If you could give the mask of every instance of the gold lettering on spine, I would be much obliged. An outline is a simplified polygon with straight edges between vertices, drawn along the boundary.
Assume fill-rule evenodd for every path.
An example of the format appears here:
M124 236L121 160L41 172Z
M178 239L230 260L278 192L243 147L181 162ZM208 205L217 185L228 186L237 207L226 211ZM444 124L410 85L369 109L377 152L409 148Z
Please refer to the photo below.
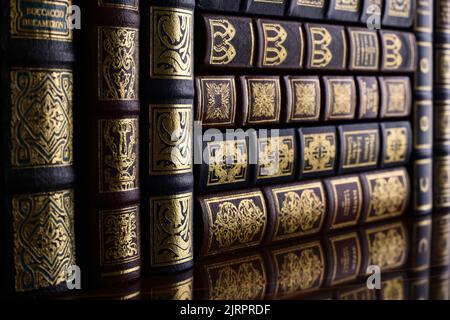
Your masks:
M10 30L12 38L19 38L45 40L69 42L73 41L73 33L70 25L72 12L68 10L72 4L72 0L51 0L41 1L19 0L5 0L5 2L10 1L11 6L10 13Z
M287 38L288 34L284 27L280 24L262 23L264 42L264 49L263 66L278 66L282 64L286 59L288 57L288 53L286 49L283 45Z
M150 245L151 255L151 267L162 267L185 263L193 260L193 227L192 223L193 213L193 197L192 193L171 196L150 198L150 212L152 216L150 226L151 241Z
M192 113L192 105L186 105L168 104L166 105L150 105L151 114L150 117L151 130L150 135L151 139L150 170L150 175L167 174L180 174L192 171L192 132L193 128Z
M138 100L138 94L138 29L111 27L98 27L98 34L99 39L98 46L98 74L98 96L100 100Z
M67 277L67 268L75 264L74 203L74 191L69 189L54 192L34 194L16 195L12 197L12 210L14 238L15 288L17 292L25 292L65 284Z
M150 77L158 79L182 79L191 80L193 77L193 58L192 54L193 48L193 16L192 11L187 10L163 7L151 7L150 10L152 35L151 40L151 64Z
M224 19L209 19L211 38L211 45L210 64L215 65L225 65L231 63L235 58L237 53L235 48L231 42L234 38L236 34L236 30L232 23L228 20Z
M11 72L11 162L13 169L24 168L55 167L70 166L73 162L73 123L72 112L73 76L71 70L48 69L50 70L23 68L14 68Z
M330 45L333 39L331 35L327 29L322 27L313 27L310 28L312 47L312 54L311 67L318 68L323 68L327 66L331 62L333 55L329 48Z
M111 265L115 265L139 260L140 255L139 214L139 209L136 205L135 207L106 211L101 211L99 216L100 220L100 266Z
M131 191L138 188L138 159L137 155L138 151L138 121L135 117L128 119L105 119L99 121L99 143L99 193Z

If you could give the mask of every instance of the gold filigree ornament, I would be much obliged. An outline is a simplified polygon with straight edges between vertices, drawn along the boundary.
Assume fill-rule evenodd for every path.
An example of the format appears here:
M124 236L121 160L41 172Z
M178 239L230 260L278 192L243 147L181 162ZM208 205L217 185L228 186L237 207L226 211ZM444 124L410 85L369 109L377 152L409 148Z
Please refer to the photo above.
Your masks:
M323 272L323 263L318 255L316 255L312 249L306 249L301 251L300 255L293 253L285 254L283 261L278 277L278 283L282 290L286 292L292 292L311 289L321 277Z
M72 111L73 89L73 75L71 70L23 68L13 68L11 72L11 164L14 169L23 168L54 167L70 166L73 162L73 120Z
M296 232L300 228L304 231L311 230L325 213L325 206L319 197L311 190L304 190L300 196L295 192L287 192L285 195L280 212L280 216L279 217L281 226L284 234L288 234Z
M399 162L405 160L407 153L408 142L407 139L407 132L405 128L391 128L386 130L387 140L386 144L387 146L385 163L389 163L394 162Z
M212 48L210 58L210 64L215 65L224 65L228 64L233 61L236 56L236 48L230 43L234 38L236 34L236 29L229 20L225 19L209 19L210 27Z
M310 171L319 171L327 169L332 161L335 157L336 151L336 146L328 139L329 135L327 134L316 134L308 136L312 139L306 145L304 149L305 164L307 162L311 169Z
M98 95L101 100L134 100L138 98L138 85L137 66L138 52L137 48L138 38L138 30L130 28L108 27L99 27L99 42L98 46L99 52L99 60Z
M184 79L192 79L193 75L193 61L192 57L193 45L193 16L192 11L166 7L151 7L151 23L153 35L152 40L151 68L150 75L155 78Z
M275 106L276 102L275 98L276 90L274 82L251 82L251 95L253 103L252 114L255 117L275 117Z
M295 116L314 116L316 113L316 85L313 83L295 83L295 91L296 95L295 108Z
M237 206L231 202L225 202L220 205L215 219L211 227L211 231L220 248L226 248L230 247L237 242L241 244L244 244L253 240L255 236L259 234L265 225L265 219L264 212L255 203L253 199L243 199Z
M265 289L265 278L261 271L254 267L253 263L241 263L236 270L229 266L219 269L218 276L212 287L210 300L245 300L259 298Z
M407 192L406 186L402 183L398 177L391 177L387 178L380 178L375 180L375 184L372 196L371 197L371 201L375 216L380 216L386 214L390 214L398 212L401 208L404 203L406 198Z
M394 229L390 229L386 232L379 232L375 234L371 242L370 255L370 260L372 265L376 265L382 268L391 267L396 265L400 261L402 257L405 254L406 246L405 238Z
M209 170L208 185L214 185L232 183L245 180L247 171L247 162L248 164L247 153L245 147L245 141L225 141L218 144L214 143L208 143L209 159Z
M400 39L396 34L392 33L385 33L383 37L384 56L384 60L385 68L392 70L399 68L403 62L403 58L401 54L402 45L402 41Z
M266 178L284 176L292 174L294 167L293 165L295 156L294 147L294 142L292 137L271 137L273 138L261 139L258 140L259 146L259 169L258 178Z
M332 86L333 98L333 102L332 113L335 114L343 114L343 115L351 113L352 103L352 88L351 84L347 83L333 83Z
M327 29L322 27L313 27L309 29L311 33L312 51L311 66L314 68L323 68L327 66L331 62L333 58L333 54L329 48L333 39L331 35Z
M229 118L231 101L231 92L230 83L206 83L207 105L206 120L226 120Z

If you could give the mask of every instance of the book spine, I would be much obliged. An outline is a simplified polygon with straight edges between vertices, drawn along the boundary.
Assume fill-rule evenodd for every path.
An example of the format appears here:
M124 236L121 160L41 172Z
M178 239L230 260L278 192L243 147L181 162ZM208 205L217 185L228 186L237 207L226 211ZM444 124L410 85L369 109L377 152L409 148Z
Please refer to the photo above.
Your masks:
M393 278L389 275L400 270L407 265L413 243L409 226L401 220L364 228L359 232L353 230L294 243L272 246L263 250L253 250L240 254L236 254L199 261L195 271L194 294L195 299L221 300L266 299L270 300L321 297L341 299L377 299L378 294L368 288L365 282L367 266L377 264L386 273L383 279L387 284ZM392 295L403 298L404 292L389 292L390 285L383 287L386 299ZM389 254L389 258L379 254L380 250ZM405 283L398 283L398 276L395 288ZM305 272L299 273L298 267ZM397 246L391 245L394 240ZM364 286L360 283L364 278Z
M270 184L332 176L336 174L354 173L381 168L395 167L409 163L412 147L412 130L409 121L393 121L377 123L349 124L336 126L326 126L277 129L259 129L237 130L233 132L207 131L195 140L196 148L202 152L197 157L203 161L195 166L196 182L196 191L201 194Z
M434 173L434 208L438 211L445 211L450 209L450 133L449 129L450 113L450 71L447 66L446 62L450 57L450 5L447 1L439 0L435 0L434 33L434 49L435 65L434 86L435 90L434 131L434 144L435 142L433 167Z
M357 119L389 119L408 118L411 113L413 97L412 85L409 77L405 76L302 76L286 76L282 77L257 75L236 77L232 75L200 75L195 78L196 86L196 111L195 118L204 129L216 128L258 127L281 124L344 121L351 121ZM426 151L425 146L429 143L431 128L425 127L425 132L415 132L417 143L416 149ZM430 110L426 108L428 101L418 101L419 116L428 116ZM260 104L264 96L264 105Z
M341 177L323 181L317 180L278 185L256 189L198 196L196 200L196 210L199 214L196 225L198 235L197 242L199 259L264 245L316 235L323 231L335 230L401 216L406 213L410 196L410 184L407 170L400 167L391 169Z
M89 157L91 165L89 203L91 235L90 247L92 259L93 281L102 285L132 280L139 277L141 269L139 159L139 114L140 110L139 91L139 27L140 23L139 4L138 0L124 0L118 1L103 0L90 2L89 22L91 37L90 64L92 72L89 88L90 95L89 124L90 130L89 143L91 147Z
M200 68L230 69L241 68L263 70L269 68L296 70L312 70L353 71L357 70L379 72L414 72L416 64L416 41L413 33L407 32L387 30L374 30L336 25L307 23L303 24L299 22L259 19L241 16L225 16L205 13L198 16L198 24L202 41L198 48L200 52L197 59Z
M414 24L414 30L417 41L417 63L416 72L414 76L414 100L411 121L413 125L413 154L411 168L411 172L413 191L411 201L411 212L417 214L426 214L431 212L433 207L433 166L432 162L433 148L433 45L433 13L434 7L433 0L426 0L424 1L417 1L417 6Z
M193 14L195 1L191 0L141 0L143 45L141 45L141 97L143 113L141 131L141 155L142 209L143 261L145 272L171 272L192 267L193 259L193 121L194 86L194 18Z
M2 195L6 200L6 209L2 217L2 237L5 247L2 259L5 263L4 274L8 274L7 290L21 293L67 291L66 283L68 268L76 264L74 221L74 193L73 114L76 89L74 83L74 73L75 51L73 37L71 0L32 1L9 0L1 2L1 12L0 25L3 54L0 85L1 112L1 141Z

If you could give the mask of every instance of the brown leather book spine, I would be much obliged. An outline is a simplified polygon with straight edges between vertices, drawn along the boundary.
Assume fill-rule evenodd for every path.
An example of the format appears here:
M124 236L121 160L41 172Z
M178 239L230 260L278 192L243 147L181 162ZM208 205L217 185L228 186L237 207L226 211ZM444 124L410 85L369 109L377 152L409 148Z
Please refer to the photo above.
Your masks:
M141 272L139 159L139 114L140 110L139 91L139 33L140 23L139 4L138 0L116 1L89 1L89 24L92 36L90 44L90 69L92 73L89 79L90 96L89 119L90 124L89 151L90 172L88 180L90 188L89 199L91 264L94 281L105 285L138 278Z

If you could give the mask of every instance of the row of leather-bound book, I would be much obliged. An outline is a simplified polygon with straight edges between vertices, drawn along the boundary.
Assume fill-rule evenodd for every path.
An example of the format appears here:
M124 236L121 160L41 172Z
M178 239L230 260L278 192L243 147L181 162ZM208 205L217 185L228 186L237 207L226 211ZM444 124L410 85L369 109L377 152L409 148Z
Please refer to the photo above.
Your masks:
M7 293L63 292L80 266L84 288L108 287L157 274L178 272L207 265L211 259L231 259L258 249L267 252L250 261L224 268L209 267L196 278L222 291L209 297L234 297L219 281L235 281L228 289L242 291L242 298L275 297L287 288L323 288L340 279L356 280L367 265L382 262L383 250L404 250L399 269L419 246L409 246L409 227L393 222L393 232L379 232L374 247L388 245L371 254L370 223L396 217L419 215L430 221L429 213L450 210L450 147L448 95L450 84L447 63L450 52L450 6L446 1L376 0L109 0L87 1L69 0L2 0L0 8L0 212L1 283ZM364 225L362 231L344 238L330 232ZM285 246L284 242L295 238L297 242L289 249L265 248L269 244ZM309 271L303 263L314 266L304 278L290 278L300 270ZM193 288L189 277L182 280L183 288ZM336 267L343 260L346 272ZM215 284L202 279L208 274ZM312 240L326 234L327 240ZM280 290L274 285L286 281Z

